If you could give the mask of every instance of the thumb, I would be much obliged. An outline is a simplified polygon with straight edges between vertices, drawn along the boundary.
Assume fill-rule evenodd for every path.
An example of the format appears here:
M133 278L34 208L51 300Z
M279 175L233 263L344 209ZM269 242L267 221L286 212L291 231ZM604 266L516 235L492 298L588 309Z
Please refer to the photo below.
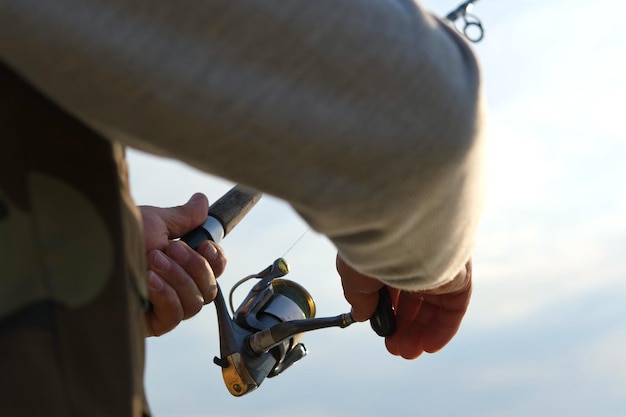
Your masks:
M340 256L337 256L336 264L338 273L340 275L345 297L352 307L351 313L353 318L357 321L366 321L374 314L379 300L379 291L384 285L381 281L364 275L360 273L347 264Z
M208 214L208 198L203 194L199 193L195 193L188 202L180 206L163 209L162 218L168 231L168 235L169 239L178 238L200 225L205 221Z

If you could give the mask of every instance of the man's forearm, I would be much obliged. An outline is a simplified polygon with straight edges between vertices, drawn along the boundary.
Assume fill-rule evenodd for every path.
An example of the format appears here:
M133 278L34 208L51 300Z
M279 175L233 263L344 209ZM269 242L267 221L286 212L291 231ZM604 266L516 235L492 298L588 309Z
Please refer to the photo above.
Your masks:
M112 139L134 147L176 158L203 170L251 186L289 201L316 230L330 237L347 261L364 273L410 289L432 288L450 279L470 256L480 209L481 107L478 67L469 49L453 32L412 3L374 0L323 1L212 1L206 2L61 0L53 2L0 0L4 36L0 36L0 57L64 107Z

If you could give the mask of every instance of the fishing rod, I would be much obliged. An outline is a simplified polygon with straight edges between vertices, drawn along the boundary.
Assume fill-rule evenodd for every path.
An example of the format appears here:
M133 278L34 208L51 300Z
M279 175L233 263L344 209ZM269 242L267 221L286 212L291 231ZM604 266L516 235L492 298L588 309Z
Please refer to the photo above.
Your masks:
M220 285L217 284L217 296L213 302L216 308L219 331L220 356L214 358L214 363L222 368L223 380L229 392L235 396L242 396L258 388L264 380L278 375L309 353L301 341L304 332L331 327L344 328L356 322L348 312L334 317L315 318L316 307L313 298L304 287L293 281L282 278L289 273L288 262L283 258L278 258L269 266L258 273L246 277L234 285L230 291L229 297L233 316L229 312ZM210 206L208 216L204 224L181 238L195 250L201 242L208 239L219 243L258 202L262 193L237 185ZM372 327L379 336L389 336L395 329L394 311L388 294L384 288L379 294L379 306L370 321ZM235 311L232 307L232 293L239 285L251 279L259 279Z
M478 0L467 0L459 5L458 7L447 14L445 18L450 21L457 31L462 34L465 38L474 43L480 42L484 36L484 29L482 23L478 17L470 13ZM462 28L458 27L456 22L462 19Z

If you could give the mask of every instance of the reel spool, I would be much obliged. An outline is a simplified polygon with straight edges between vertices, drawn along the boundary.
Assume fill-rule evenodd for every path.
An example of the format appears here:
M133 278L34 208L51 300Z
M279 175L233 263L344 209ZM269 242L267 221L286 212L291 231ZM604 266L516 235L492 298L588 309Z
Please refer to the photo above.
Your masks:
M236 324L255 333L246 338L247 348L254 354L260 354L270 351L277 360L276 366L269 372L268 377L272 377L277 375L307 354L307 350L303 344L299 343L303 336L302 333L269 339L263 331L272 328L278 324L291 322L297 320L313 319L317 310L313 298L305 288L293 281L275 277L271 274L254 286L235 313L233 319ZM285 260L281 258L274 263L281 272L287 273L289 269ZM231 290L231 300L233 291L239 286L235 285Z

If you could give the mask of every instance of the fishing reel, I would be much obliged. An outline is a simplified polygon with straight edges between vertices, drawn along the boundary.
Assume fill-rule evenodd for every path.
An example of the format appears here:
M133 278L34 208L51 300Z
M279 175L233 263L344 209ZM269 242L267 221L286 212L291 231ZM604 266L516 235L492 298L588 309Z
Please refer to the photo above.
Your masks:
M219 329L220 355L214 359L214 363L221 367L224 382L229 392L235 396L242 396L258 388L265 378L270 378L280 374L307 354L306 348L300 341L305 332L330 327L346 327L355 322L350 313L343 314L333 317L315 318L316 307L311 295L299 284L283 278L289 271L289 266L283 258L279 258L262 271L244 278L234 285L229 294L229 304L233 313L231 317L219 284L217 286L217 295L213 302L216 308ZM201 242L208 239L219 243L259 200L262 194L236 185L211 206L205 223L180 238L195 250ZM379 336L388 336L395 331L395 318L392 304L385 287L379 292L379 304L369 323ZM233 308L232 298L234 290L243 283L252 279L259 279L237 309Z
M283 278L289 271L289 266L284 258L279 258L271 265L259 273L246 277L233 286L229 295L230 307L234 312L231 319L222 293L220 289L214 303L216 307L220 338L220 357L214 358L214 363L221 367L224 382L229 392L235 396L241 396L258 388L264 379L278 375L302 358L308 353L301 341L304 332L329 327L346 327L355 322L348 312L335 317L315 318L316 307L313 298L303 287L294 282ZM233 309L232 296L235 289L241 284L251 279L259 279L236 310Z

